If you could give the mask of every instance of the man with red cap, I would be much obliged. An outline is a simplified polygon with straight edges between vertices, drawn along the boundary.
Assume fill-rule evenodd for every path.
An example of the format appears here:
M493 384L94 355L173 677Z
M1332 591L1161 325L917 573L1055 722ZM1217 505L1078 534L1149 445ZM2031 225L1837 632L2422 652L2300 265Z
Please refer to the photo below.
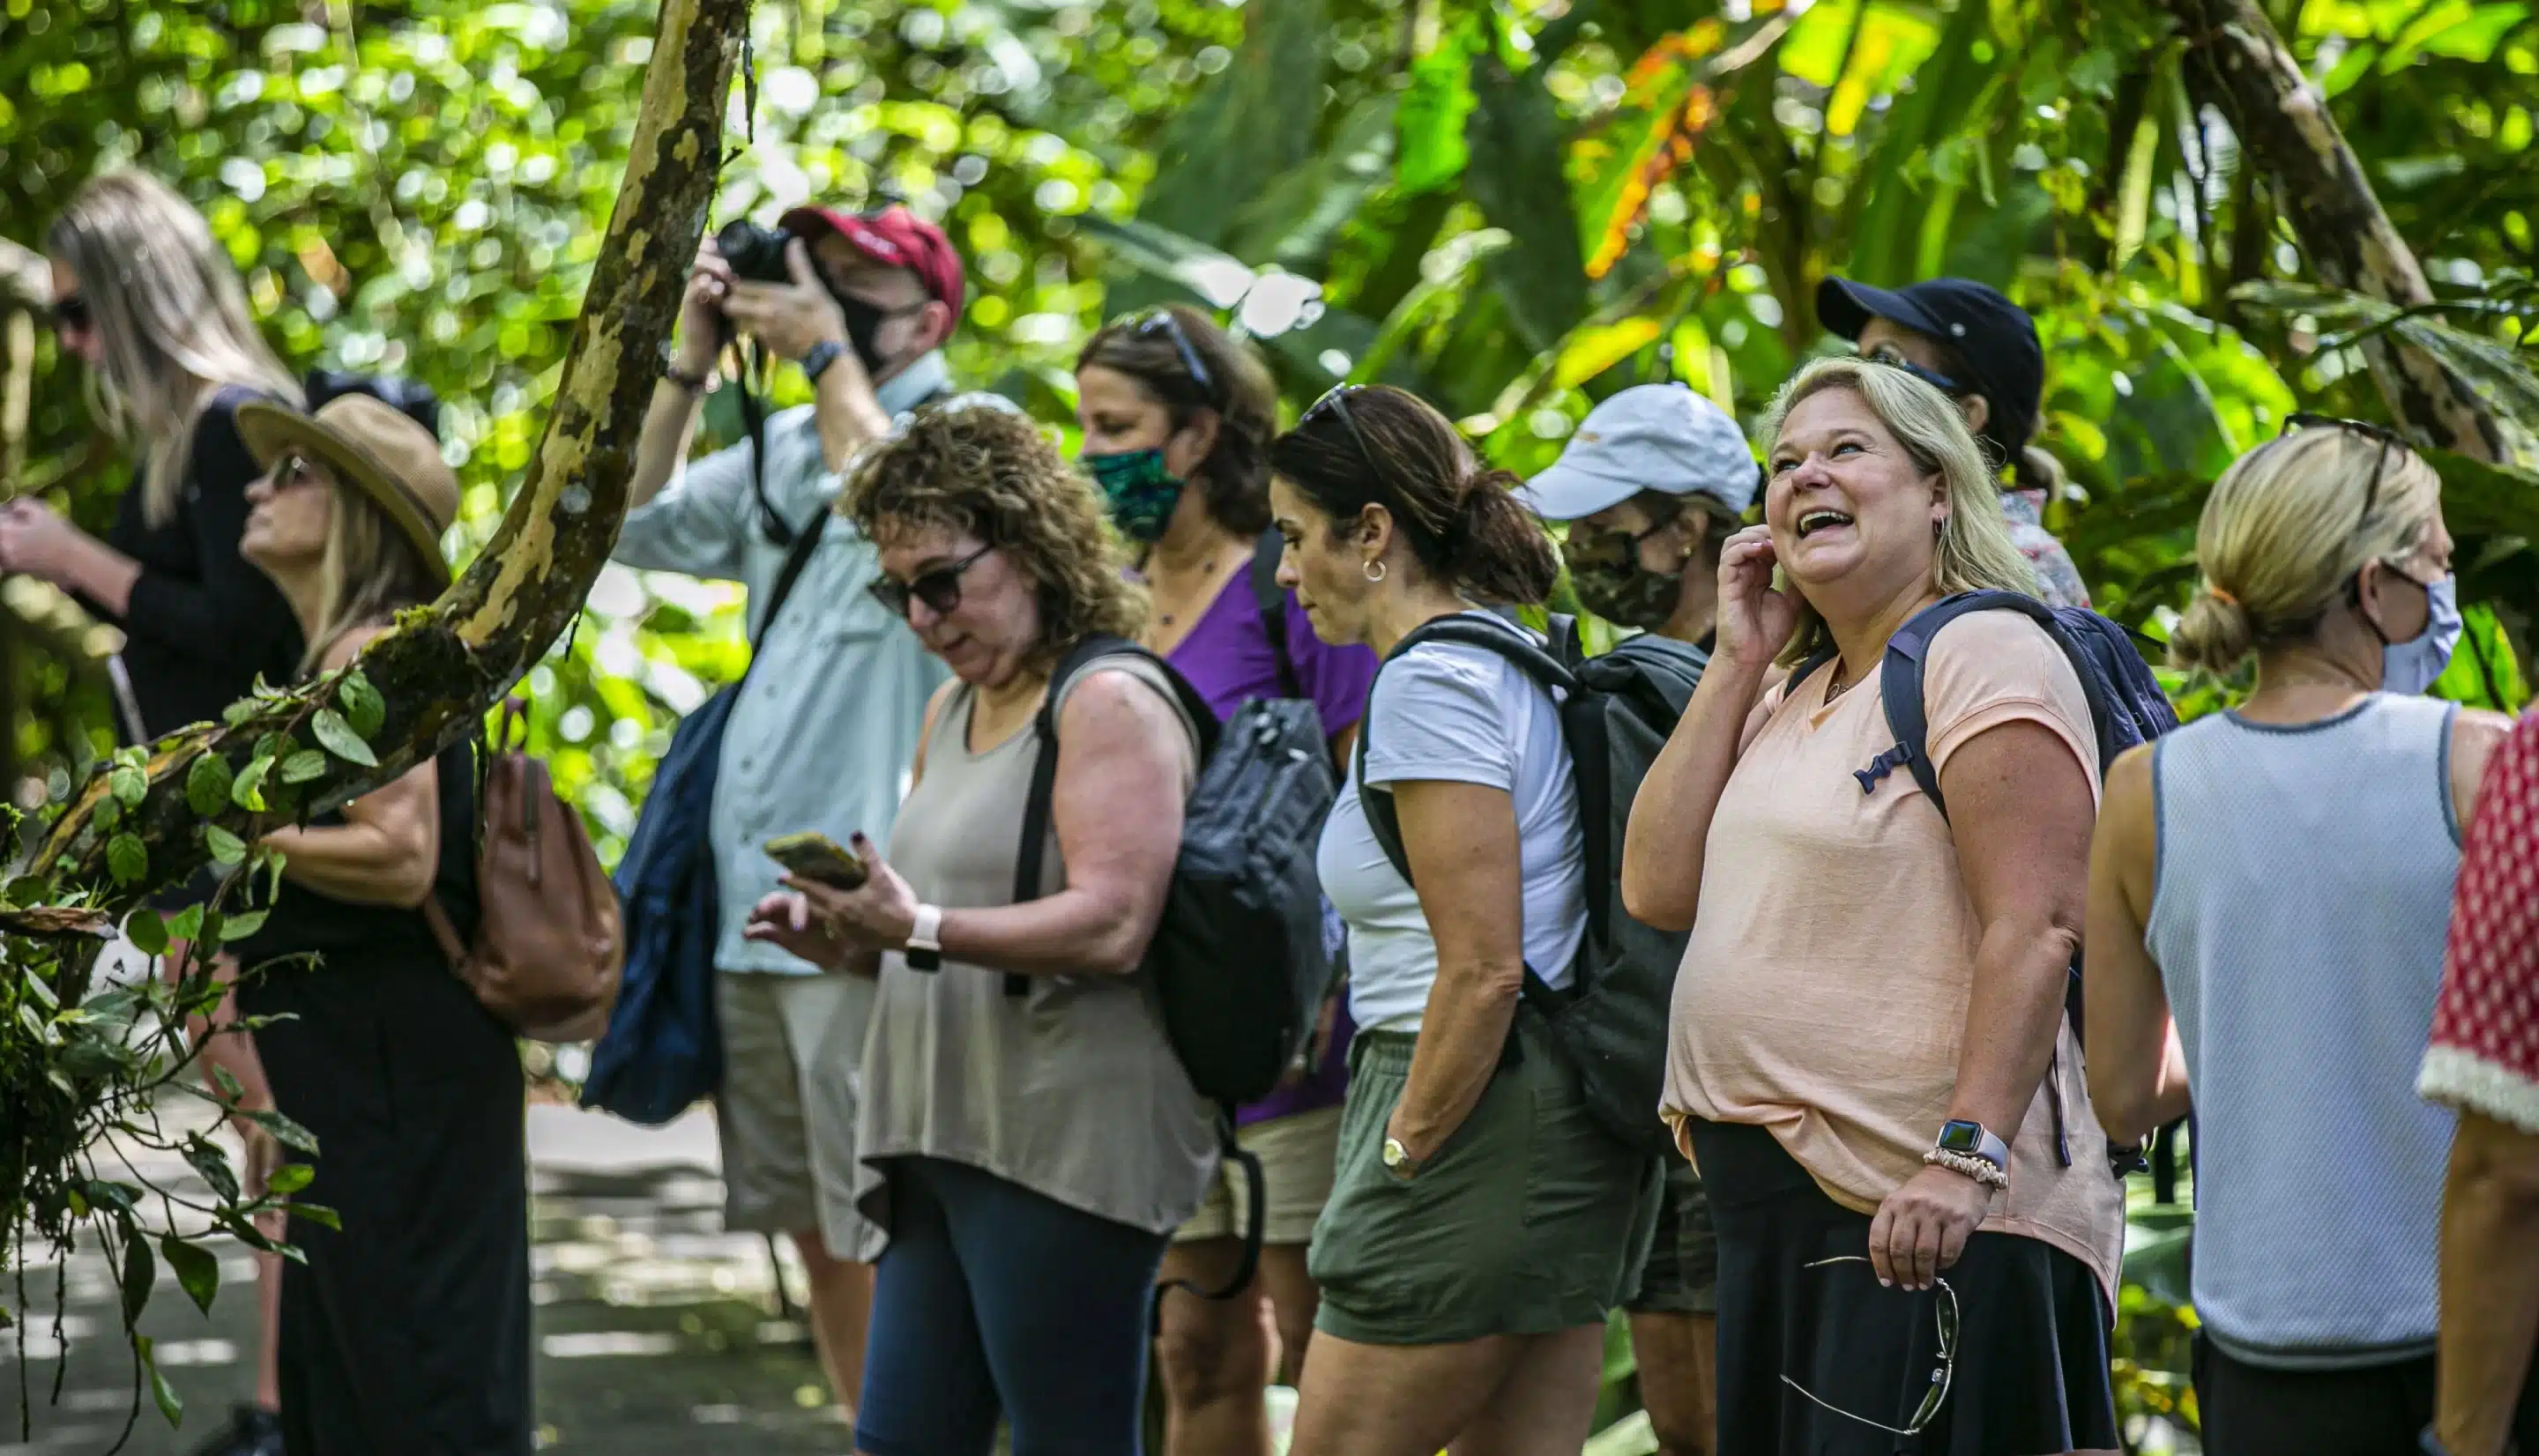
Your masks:
M858 1393L875 1239L851 1203L858 1063L873 982L820 969L741 933L752 905L784 873L761 846L797 829L886 839L919 740L925 705L944 671L914 635L864 589L879 574L875 548L829 508L852 459L914 410L952 392L941 347L961 317L963 267L941 230L900 206L864 213L801 207L783 216L785 282L744 280L710 240L701 252L685 293L674 356L658 383L639 445L630 511L614 554L624 565L745 582L755 659L725 722L707 823L719 913L714 955L724 1072L717 1102L729 1228L789 1234L808 1269L810 1322L839 1400L851 1418ZM745 342L801 369L815 402L774 415L743 441L692 462L685 458L724 344Z

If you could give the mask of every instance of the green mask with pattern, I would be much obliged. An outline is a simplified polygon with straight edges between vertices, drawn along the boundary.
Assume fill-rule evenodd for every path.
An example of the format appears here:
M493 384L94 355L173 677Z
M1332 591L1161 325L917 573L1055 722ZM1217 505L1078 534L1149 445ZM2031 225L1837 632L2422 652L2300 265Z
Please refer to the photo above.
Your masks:
M1080 459L1100 488L1110 517L1126 538L1149 546L1161 540L1186 484L1166 468L1161 450L1150 449L1082 455Z

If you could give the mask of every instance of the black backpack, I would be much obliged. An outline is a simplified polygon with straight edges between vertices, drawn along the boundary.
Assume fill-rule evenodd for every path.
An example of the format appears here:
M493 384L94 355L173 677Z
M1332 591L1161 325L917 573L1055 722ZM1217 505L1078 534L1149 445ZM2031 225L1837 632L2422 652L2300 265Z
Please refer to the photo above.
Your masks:
M1014 903L1038 899L1058 758L1057 704L1068 680L1103 658L1133 656L1161 666L1201 736L1201 769L1186 804L1182 842L1162 916L1141 967L1157 993L1169 1042L1200 1093L1219 1103L1220 1151L1248 1171L1249 1213L1244 1257L1221 1298L1249 1286L1257 1265L1266 1204L1260 1161L1234 1141L1234 1107L1270 1094L1306 1046L1333 982L1315 858L1321 828L1336 793L1335 773L1314 703L1291 698L1250 700L1220 729L1205 701L1161 658L1123 638L1089 637L1070 650L1055 671L1034 727L1039 744L1017 858ZM1027 995L1030 978L1013 974L1004 981L1007 996Z
M1635 1152L1674 1156L1673 1137L1660 1119L1671 1000L1688 935L1652 928L1623 911L1618 889L1621 847L1633 797L1688 701L1708 659L1700 648L1650 633L1634 637L1602 656L1587 658L1579 651L1573 619L1554 615L1547 648L1499 626L1452 615L1430 622L1406 636L1386 661L1421 642L1444 641L1480 647L1502 655L1554 695L1574 775L1582 829L1587 924L1567 987L1554 989L1528 967L1520 1013L1538 1016L1579 1072L1590 1108L1607 1131ZM1355 766L1368 827L1398 873L1411 879L1391 795L1366 793L1363 774L1372 715L1362 720Z
M1931 641L1945 626L1973 611L2012 610L2038 624L2072 663L2089 703L2102 777L2122 752L2178 727L2175 711L2124 627L2087 608L2051 606L2020 592L1985 590L1954 594L1914 615L1890 637L1881 664L1881 703L1896 744L1853 774L1867 795L1897 767L1904 768L1944 820L1948 813L1936 770L1929 763L1924 678ZM2076 955L2067 986L2066 1010L2078 1042L2084 1035L2083 960ZM2054 1079L2047 1082L2060 1163L2071 1165L2063 1110ZM1825 648L1805 661L1789 678L1790 693L1836 654ZM2135 1150L2110 1150L2121 1172L2139 1161Z

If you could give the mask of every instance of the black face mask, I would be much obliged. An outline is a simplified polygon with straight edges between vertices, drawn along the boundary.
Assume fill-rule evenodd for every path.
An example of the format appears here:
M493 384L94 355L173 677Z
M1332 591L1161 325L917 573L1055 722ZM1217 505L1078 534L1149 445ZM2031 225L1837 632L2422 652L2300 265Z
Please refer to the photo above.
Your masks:
M868 375L878 380L890 362L883 359L877 350L877 336L881 327L890 319L924 308L923 303L895 309L886 309L832 289L832 295L842 311L850 344Z

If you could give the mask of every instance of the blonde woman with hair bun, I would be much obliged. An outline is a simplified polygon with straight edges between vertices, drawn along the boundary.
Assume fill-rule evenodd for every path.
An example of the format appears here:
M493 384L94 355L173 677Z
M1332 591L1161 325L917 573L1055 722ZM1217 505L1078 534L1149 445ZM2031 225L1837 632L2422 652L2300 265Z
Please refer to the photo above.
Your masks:
M1786 385L1769 415L1764 523L1731 535L1720 554L1716 645L1687 709L1631 805L1620 891L1634 917L1691 933L1674 990L1663 1110L1709 1193L1718 1253L1717 1450L1771 1456L1898 1449L1895 1433L1950 1456L2114 1450L2119 1444L2105 1345L2123 1241L2122 1198L2088 1100L2064 997L2079 937L2098 766L2093 715L2074 665L2037 621L2014 610L1973 610L1933 630L1925 658L1927 751L1948 807L1944 815L1907 772L1861 779L1893 746L1878 670L1899 629L1950 594L1978 589L2038 592L2003 518L1990 470L1956 404L1903 367L1867 359L1813 363ZM1831 660L1772 687L1772 661L1802 664L1829 649Z
M2433 1408L2440 1202L2454 1118L2414 1092L2442 972L2461 834L2507 718L2420 696L2441 671L2460 629L2437 476L2404 440L2377 427L2297 415L2284 435L2240 457L2214 486L2197 534L2203 583L2171 639L2175 661L2221 674L2255 656L2256 688L2247 700L2124 754L2109 772L2092 854L2086 990L2092 1098L2111 1140L2131 1141L2193 1110L2197 1118L2196 1377L2207 1449L2238 1456L2338 1456L2413 1450Z

